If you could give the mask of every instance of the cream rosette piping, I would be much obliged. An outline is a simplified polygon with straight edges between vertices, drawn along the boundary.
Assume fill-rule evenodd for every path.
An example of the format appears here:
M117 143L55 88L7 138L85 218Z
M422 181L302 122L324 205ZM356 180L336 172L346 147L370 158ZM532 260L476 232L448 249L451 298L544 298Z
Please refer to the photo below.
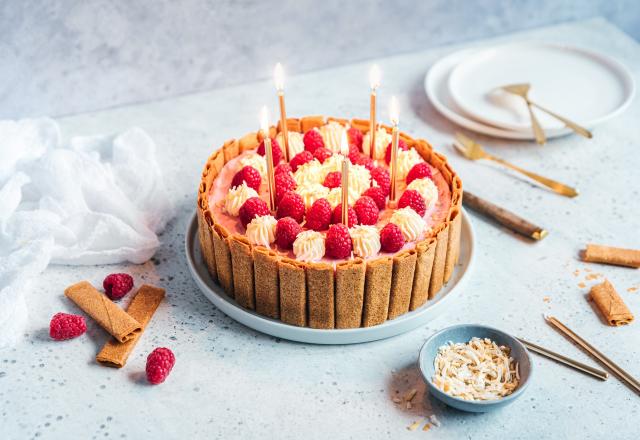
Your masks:
M400 229L406 241L416 241L424 231L426 226L426 223L423 218L410 207L404 207L406 208L397 209L392 215L389 222L396 224Z
M293 244L293 250L294 254L298 260L312 262L321 260L325 253L325 238L323 234L319 232L311 230L300 232Z
M419 163L424 161L418 152L415 149L411 148L405 151L403 150L398 151L397 160L398 169L397 174L397 178L404 181L408 173L412 167Z
M367 258L378 254L381 248L380 238L376 226L358 225L349 230L353 245L353 251L355 255L363 258Z
M247 239L253 244L268 247L275 241L275 232L277 221L273 216L269 215L255 217L247 226L246 231Z
M307 186L313 184L322 184L324 180L321 163L315 159L298 167L296 171L293 175L295 181L298 186Z
M256 153L250 153L241 157L240 156L238 170L246 166L251 166L257 170L260 174L263 180L265 180L267 167L266 164L266 159L262 156Z
M380 127L376 131L375 143L374 150L374 159L379 160L384 159L385 155L386 148L393 138L391 136L384 128ZM366 133L363 138L363 151L366 155L370 156L370 137L369 133Z
M289 158L292 158L296 155L304 150L304 146L303 137L302 133L292 131L288 131L289 149ZM285 145L282 132L277 134L276 140L283 150Z
M327 174L331 172L342 171L342 164L345 158L342 154L334 154L328 158L321 164L322 175L323 181Z
M258 197L258 193L252 188L247 185L245 181L242 184L230 189L227 194L225 199L224 210L229 214L233 216L239 216L239 210L246 200L252 197Z
M335 121L332 121L327 124L323 125L319 130L324 142L326 148L334 152L340 152L341 146L341 140L343 133L347 130L344 126L339 123Z
M414 179L407 187L407 189L415 190L419 192L422 196L424 198L427 209L431 209L437 203L438 199L438 191L437 187L434 183L430 178Z
M302 198L305 204L306 209L309 209L313 203L317 200L321 198L326 198L329 193L329 188L317 183L315 183L296 187L294 191L299 194Z
M365 167L361 165L351 165L349 168L349 186L350 198L351 196L351 190L359 196L371 186L371 175L369 170Z

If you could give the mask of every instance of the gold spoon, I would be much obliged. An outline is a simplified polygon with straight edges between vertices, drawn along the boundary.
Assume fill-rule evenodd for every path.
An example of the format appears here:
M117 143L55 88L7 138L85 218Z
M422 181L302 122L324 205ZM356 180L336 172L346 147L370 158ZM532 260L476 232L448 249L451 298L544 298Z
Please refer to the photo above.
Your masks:
M523 83L521 84L514 84L503 86L500 88L509 93L522 97L525 101L527 105L532 122L532 125L536 139L539 144L543 144L547 141L545 135L537 119L532 111L532 106L533 106L559 120L575 132L589 139L593 137L592 133L590 131L574 122L543 107L529 99L528 94L531 86L527 83Z
M481 145L460 133L455 134L456 140L453 144L456 149L465 157L471 160L487 159L501 164L509 168L519 172L547 187L557 193L569 197L574 197L578 195L578 190L553 180L523 169L504 160L486 152Z

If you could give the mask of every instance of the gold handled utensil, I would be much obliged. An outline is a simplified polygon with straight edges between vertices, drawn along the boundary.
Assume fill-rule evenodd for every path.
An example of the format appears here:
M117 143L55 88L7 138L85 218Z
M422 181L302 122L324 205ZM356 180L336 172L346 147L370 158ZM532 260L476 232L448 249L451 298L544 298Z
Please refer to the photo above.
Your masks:
M594 347L581 337L575 333L565 325L554 317L545 315L545 320L554 327L578 345L585 351L597 360L602 365L608 368L618 376L624 382L638 393L640 393L640 382L639 382L611 360Z
M546 141L546 136L532 110L532 106L537 108L562 122L569 128L575 132L587 138L592 138L592 134L589 130L570 120L530 100L528 96L531 85L527 83L520 84L514 84L502 86L501 89L506 92L519 96L525 100L531 118L533 130L538 144L544 144Z
M574 197L578 195L578 190L553 180L523 169L491 154L487 153L481 145L460 133L455 134L456 140L453 145L465 158L472 160L487 159L501 164L511 169L521 173L557 193L567 197Z
M527 341L521 338L517 339L529 350L551 359L589 375L604 381L608 379L608 373L575 360L554 352L538 345Z

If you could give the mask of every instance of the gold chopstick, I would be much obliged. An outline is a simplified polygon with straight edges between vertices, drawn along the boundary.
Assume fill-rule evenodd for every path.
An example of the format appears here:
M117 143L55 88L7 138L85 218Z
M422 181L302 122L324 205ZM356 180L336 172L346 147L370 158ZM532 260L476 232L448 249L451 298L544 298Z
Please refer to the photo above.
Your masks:
M608 373L557 353L527 341L521 338L517 338L526 348L532 351L582 372L604 381L608 379Z
M640 383L634 378L594 347L554 317L550 316L545 316L545 320L577 344L584 350L598 361L602 365L608 368L618 376L624 382L638 393L640 393Z

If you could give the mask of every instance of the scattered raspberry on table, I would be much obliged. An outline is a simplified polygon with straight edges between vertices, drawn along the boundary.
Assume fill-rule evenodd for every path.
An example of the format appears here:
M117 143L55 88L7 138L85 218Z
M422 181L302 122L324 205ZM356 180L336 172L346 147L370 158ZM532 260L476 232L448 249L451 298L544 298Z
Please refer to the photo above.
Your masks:
M50 321L50 337L55 340L65 340L77 337L86 332L86 323L84 317L82 316L64 313L60 312L55 314Z
M124 273L114 273L116 274L111 274L106 277L103 282L103 287L107 296L113 300L120 299L133 289L134 281L131 275Z
M175 363L175 357L171 350L165 347L161 347L153 350L148 356L146 366L146 372L147 380L152 384L159 384L165 381L172 369Z

